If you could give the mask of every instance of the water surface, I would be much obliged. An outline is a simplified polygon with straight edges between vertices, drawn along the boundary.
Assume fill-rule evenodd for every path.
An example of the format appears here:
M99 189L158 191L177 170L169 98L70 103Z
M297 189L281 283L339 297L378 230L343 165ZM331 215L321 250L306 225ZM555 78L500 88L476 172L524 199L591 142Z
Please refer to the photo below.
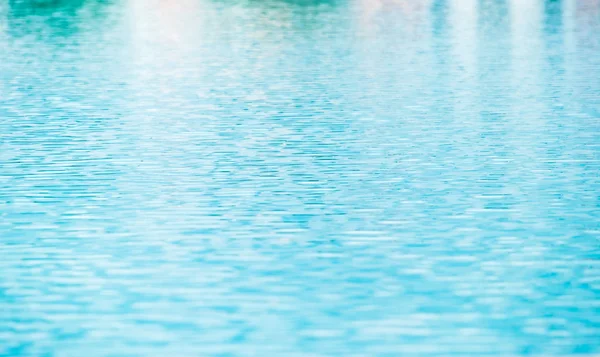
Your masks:
M10 356L454 356L567 355L600 353L600 2L596 0L406 0L245 0L8 0L0 3L0 356Z

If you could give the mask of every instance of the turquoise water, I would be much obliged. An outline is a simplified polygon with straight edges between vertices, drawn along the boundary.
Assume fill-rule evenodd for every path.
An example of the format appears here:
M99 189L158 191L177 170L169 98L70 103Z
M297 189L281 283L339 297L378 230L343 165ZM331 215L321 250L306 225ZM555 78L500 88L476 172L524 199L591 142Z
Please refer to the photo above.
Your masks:
M337 1L131 0L8 0L0 2L0 356L486 356L600 354L600 0L483 0L341 0Z

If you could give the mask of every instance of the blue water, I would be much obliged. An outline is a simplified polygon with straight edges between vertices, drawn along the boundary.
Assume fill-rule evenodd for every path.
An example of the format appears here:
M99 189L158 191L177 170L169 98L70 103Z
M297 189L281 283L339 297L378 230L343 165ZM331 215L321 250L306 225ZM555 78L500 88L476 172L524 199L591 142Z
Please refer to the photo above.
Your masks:
M347 356L563 356L600 354L600 0L340 0L336 1L286 0L7 0L0 2L0 356Z

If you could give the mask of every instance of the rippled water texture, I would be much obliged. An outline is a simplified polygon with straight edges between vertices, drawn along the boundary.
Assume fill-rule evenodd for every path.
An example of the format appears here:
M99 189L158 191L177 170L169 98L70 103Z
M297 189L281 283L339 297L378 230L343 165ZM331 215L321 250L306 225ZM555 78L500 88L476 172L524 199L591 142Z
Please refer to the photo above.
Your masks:
M600 0L341 0L337 1L283 0L5 0L0 2L0 356L283 356L567 356L600 352Z

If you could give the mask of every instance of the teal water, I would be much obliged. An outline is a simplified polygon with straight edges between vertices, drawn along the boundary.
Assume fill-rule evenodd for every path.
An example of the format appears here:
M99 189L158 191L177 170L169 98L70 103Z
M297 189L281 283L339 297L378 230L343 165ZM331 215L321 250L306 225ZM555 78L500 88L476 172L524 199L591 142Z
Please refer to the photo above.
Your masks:
M340 0L336 1L232 0L8 0L0 2L0 356L443 356L592 355L600 352L600 0Z

